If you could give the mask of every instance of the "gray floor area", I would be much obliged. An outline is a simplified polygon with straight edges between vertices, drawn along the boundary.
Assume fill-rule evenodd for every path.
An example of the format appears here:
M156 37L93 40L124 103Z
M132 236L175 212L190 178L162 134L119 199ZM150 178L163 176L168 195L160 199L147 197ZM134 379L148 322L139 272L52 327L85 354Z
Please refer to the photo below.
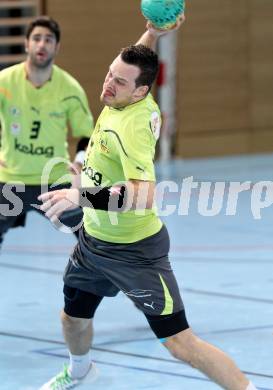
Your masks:
M160 182L165 181L165 201L159 208L162 214L166 213L166 207L179 205L183 180L192 176L198 187L192 190L187 214L184 199L181 208L167 216L163 216L171 237L171 259L184 300L190 325L198 335L229 353L241 368L260 389L273 390L273 244L272 240L273 214L273 200L268 181L272 180L273 155L265 155L217 159L176 161L157 165L158 178ZM19 228L9 232L4 243L0 260L0 390L36 390L60 369L67 356L59 321L59 311L62 306L62 272L75 242L74 236L53 230L48 221L31 212L25 229ZM124 389L211 390L219 388L198 372L174 360L168 354L149 329L143 317L124 295L120 294L115 298L106 298L98 310L95 322L96 335L94 341L93 355L100 372L98 380L92 386L81 385L81 389L101 389L120 390ZM235 187L246 181L251 181L249 190L239 193L237 207L234 206L234 195L230 189L230 182L238 182ZM224 183L223 198L220 186L215 193L217 181ZM235 215L226 215L228 206L236 210ZM268 185L268 191L259 191L264 185ZM212 216L205 216L213 209ZM204 188L200 192L201 182ZM260 210L261 219L257 219Z

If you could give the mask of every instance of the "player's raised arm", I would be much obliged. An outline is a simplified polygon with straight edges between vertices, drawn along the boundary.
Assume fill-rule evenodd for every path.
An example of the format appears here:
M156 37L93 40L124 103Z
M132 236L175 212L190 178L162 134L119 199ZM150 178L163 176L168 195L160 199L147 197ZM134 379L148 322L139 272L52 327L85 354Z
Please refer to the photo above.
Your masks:
M141 44L146 46L155 51L158 38L170 32L178 30L185 20L184 10L185 6L184 0L177 0L173 1L173 5L171 7L166 0L162 0L159 2L155 2L151 0L142 0L141 5L141 9L144 16L147 20L147 30L139 39L136 44Z

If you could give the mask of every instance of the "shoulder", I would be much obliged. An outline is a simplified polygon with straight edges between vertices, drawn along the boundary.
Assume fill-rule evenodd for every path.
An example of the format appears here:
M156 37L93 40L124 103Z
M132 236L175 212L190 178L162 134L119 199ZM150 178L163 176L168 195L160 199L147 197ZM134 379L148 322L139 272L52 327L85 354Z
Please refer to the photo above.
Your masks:
M149 110L151 112L156 111L160 112L159 106L158 105L154 99L153 95L150 93L149 93L146 98L146 106L147 110Z
M104 106L104 107L100 113L100 114L97 121L100 119L110 116L111 116L111 111L108 106Z
M4 69L0 71L0 78L1 82L3 81L7 81L11 80L14 81L16 77L22 74L24 70L24 63L19 63L21 64L17 64Z
M152 115L153 117L155 112L156 113L160 116L160 110L152 95L150 93L146 98L136 104L135 108L133 108L132 115L131 114L132 119L135 122L139 123L139 122L144 124L145 123L149 122L151 118Z
M132 115L128 116L128 120L130 123L130 128L132 133L140 135L140 132L144 137L145 133L147 137L155 138L156 141L159 136L162 122L161 118L161 114L159 108L157 104L150 93L141 103L136 109Z

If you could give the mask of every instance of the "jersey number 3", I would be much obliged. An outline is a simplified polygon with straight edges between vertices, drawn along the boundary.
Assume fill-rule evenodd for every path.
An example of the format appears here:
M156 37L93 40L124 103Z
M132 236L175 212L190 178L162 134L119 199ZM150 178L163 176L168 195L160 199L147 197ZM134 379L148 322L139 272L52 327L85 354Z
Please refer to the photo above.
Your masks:
M36 139L38 138L41 126L41 122L39 121L33 121L31 130L30 139Z

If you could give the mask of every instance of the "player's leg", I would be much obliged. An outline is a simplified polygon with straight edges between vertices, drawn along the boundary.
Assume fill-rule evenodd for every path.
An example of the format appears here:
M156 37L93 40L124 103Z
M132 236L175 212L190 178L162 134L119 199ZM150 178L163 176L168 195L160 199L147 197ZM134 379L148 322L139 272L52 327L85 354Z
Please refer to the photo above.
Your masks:
M119 290L100 273L92 262L93 255L85 245L83 233L81 228L79 238L79 243L77 244L66 268L64 276L64 296L65 304L61 316L64 337L69 350L70 362L68 367L65 367L63 371L40 388L40 390L50 390L54 389L63 390L72 388L83 382L88 383L92 382L96 376L96 369L92 361L90 351L93 334L93 329L92 320L97 308L105 295L111 296L116 295Z
M65 305L61 313L61 318L63 329L64 337L71 353L77 355L84 355L89 351L93 336L92 320L94 316L95 312L103 297L76 288L70 287L65 284L63 289Z
M176 281L167 256L169 241L166 228L164 226L159 233L137 243L123 247L122 254L126 261L114 265L119 271L115 274L110 262L102 269L106 276L110 269L112 281L130 298L145 315L152 329L156 335L176 358L189 364L198 369L223 388L229 390L246 390L249 382L245 376L228 356L218 349L196 337L188 325L183 304ZM131 263L127 260L131 258L130 252L134 254L135 260Z
M10 228L12 228L20 226L24 226L24 222L21 223L19 217L9 216L7 216L0 214L0 249L2 244L3 243L5 234L7 233ZM23 217L24 221L25 219L25 214ZM18 224L17 222L18 220Z
M70 362L69 371L72 378L81 378L85 376L89 370L91 363L91 357L90 352L93 336L93 324L92 320L96 310L103 298L103 297L81 290L64 285L64 293L65 305L63 310L61 313L61 318L64 337L69 350L70 358Z
M196 368L202 372L216 383L220 385L223 389L232 390L238 390L255 389L255 387L247 388L250 384L248 380L235 364L232 359L219 349L208 343L202 340L194 334L190 328L180 332L175 335L166 338L164 342L165 347L167 348L174 357L187 363Z
M96 368L92 361L90 350L93 336L93 326L92 322L95 312L103 297L95 295L91 293L64 285L64 297L65 303L64 308L61 313L61 319L64 337L69 351L69 366L65 365L63 371L58 374L40 388L40 390L50 390L54 389L63 390L73 388L82 383L89 383L93 382L97 375Z
M183 307L177 312L171 312L172 307L178 309L177 304L181 300L176 281L173 274L163 270L161 265L160 283L164 279L164 295L165 303L164 308L169 308L169 312L165 316L163 311L159 316L152 313L144 313L153 331L173 356L199 370L224 389L231 390L249 390L249 381L232 360L232 359L219 349L202 340L194 334L192 330L188 325ZM163 289L157 288L155 280L152 283L154 292L156 290L159 297L154 296L154 302L160 302L160 296L162 293Z
M219 349L197 337L187 324L184 309L182 311L165 315L153 316L155 315L145 314L151 328L164 345L174 357L184 362L201 371L213 381L218 384L224 389L231 390L254 390L255 388L244 375L235 364L232 359ZM165 290L172 291L172 295L175 301L177 299L179 292L174 293L175 280L171 281L170 274L167 278L163 272L162 276L165 281ZM156 302L156 296L153 301Z

